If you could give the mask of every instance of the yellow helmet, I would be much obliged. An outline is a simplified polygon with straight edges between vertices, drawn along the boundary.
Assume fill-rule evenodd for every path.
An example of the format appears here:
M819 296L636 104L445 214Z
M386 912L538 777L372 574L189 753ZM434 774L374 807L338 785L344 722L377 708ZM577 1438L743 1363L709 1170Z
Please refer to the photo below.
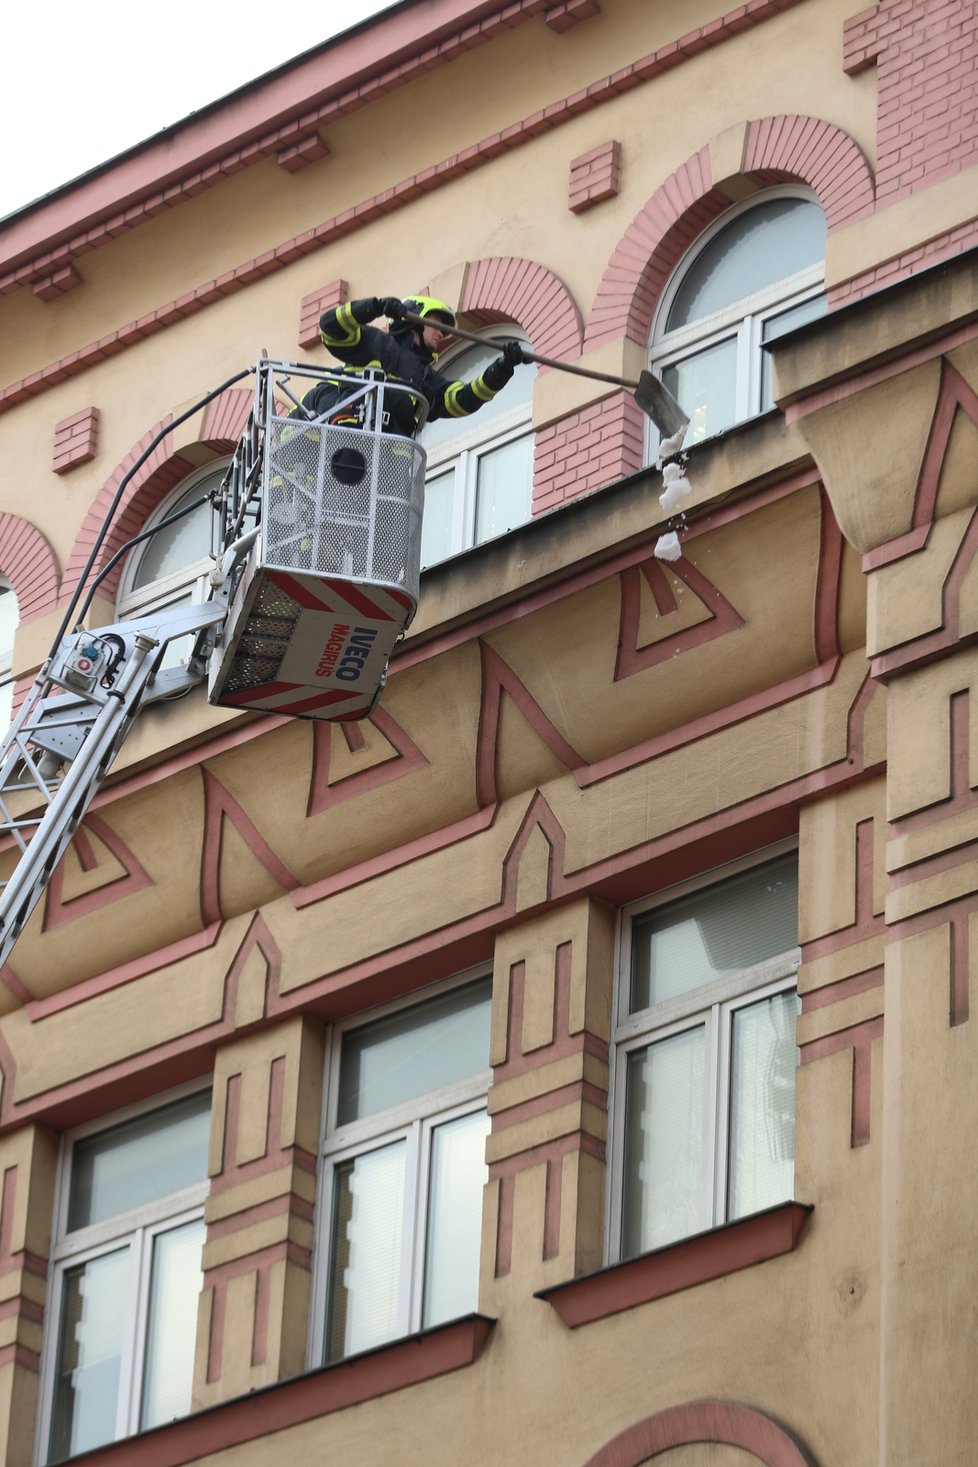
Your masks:
M407 297L402 303L408 312L423 319L430 316L440 320L447 326L451 328L456 325L456 316L451 307L439 299L427 296Z

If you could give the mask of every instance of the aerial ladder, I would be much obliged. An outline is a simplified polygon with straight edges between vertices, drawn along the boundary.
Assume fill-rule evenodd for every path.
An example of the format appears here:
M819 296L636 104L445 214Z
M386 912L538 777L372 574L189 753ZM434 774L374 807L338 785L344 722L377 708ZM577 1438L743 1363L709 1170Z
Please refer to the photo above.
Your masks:
M0 888L0 967L8 957L142 709L181 696L206 680L209 703L240 710L342 722L368 717L384 690L390 653L413 619L419 594L425 454L418 442L386 431L391 395L409 390L369 371L354 383L334 371L263 358L256 364L253 406L215 501L215 541L208 599L89 630L82 625L98 583L135 542L127 542L86 591L80 586L53 647L0 745L0 850L14 844L19 858ZM325 382L332 402L318 417L303 406L310 389ZM171 666L180 641L191 642L184 659ZM427 405L411 397L421 426Z

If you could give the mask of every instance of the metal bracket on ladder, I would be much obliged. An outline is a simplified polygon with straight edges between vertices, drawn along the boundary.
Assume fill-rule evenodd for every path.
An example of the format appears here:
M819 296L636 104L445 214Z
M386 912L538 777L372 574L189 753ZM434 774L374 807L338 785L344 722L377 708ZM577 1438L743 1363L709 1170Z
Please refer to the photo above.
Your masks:
M0 882L0 967L7 958L105 777L138 711L148 704L180 693L204 680L208 650L196 647L187 665L163 670L160 665L166 646L182 636L207 634L225 621L226 603L218 601L168 609L144 619L70 636L38 676L0 746L0 844L8 836L21 855L8 879Z

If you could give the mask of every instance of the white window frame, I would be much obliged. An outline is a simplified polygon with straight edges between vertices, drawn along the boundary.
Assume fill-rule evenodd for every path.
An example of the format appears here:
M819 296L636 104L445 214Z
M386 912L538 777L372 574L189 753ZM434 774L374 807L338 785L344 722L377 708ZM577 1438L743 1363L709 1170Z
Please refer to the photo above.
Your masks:
M152 1202L69 1233L68 1224L74 1151L77 1143L210 1089L209 1085L194 1082L79 1127L63 1136L55 1190L53 1233L40 1376L40 1404L35 1449L36 1467L47 1464L55 1394L66 1276L71 1269L126 1247L130 1248L124 1335L114 1441L139 1433L154 1238L204 1217L204 1205L210 1190L209 1178Z
M825 294L825 261L792 274L667 334L664 330L672 305L694 262L734 219L763 203L790 198L820 204L813 191L788 184L763 190L724 211L697 239L680 260L662 293L654 317L649 350L650 371L659 379L669 367L732 339L736 341L735 418L721 431L772 409L762 407L763 356L762 347L764 327L770 319ZM647 419L646 457L650 463L656 458L660 436L652 423Z
M8 576L0 575L0 584L7 588L6 593L13 597L17 612L9 643L5 645L0 645L0 729L4 728L11 720L15 679L13 667L14 639L19 621L19 607L13 585Z
M428 986L405 1000L395 1001L335 1024L327 1046L324 1084L325 1106L320 1148L317 1215L317 1242L309 1342L311 1369L328 1362L326 1357L335 1196L334 1178L338 1167L349 1160L403 1140L407 1145L397 1326L388 1343L418 1332L422 1327L428 1223L427 1212L432 1133L443 1124L487 1110L492 1068L369 1116L338 1126L340 1059L345 1034L490 976L485 967L477 967L449 980Z
M755 965L632 1014L629 1010L633 951L632 936L635 919L657 908L670 906L682 898L797 850L797 842L792 839L769 847L628 906L619 913L609 1104L611 1124L606 1226L606 1258L609 1265L623 1260L622 1237L625 1166L626 1072L629 1055L682 1032L705 1025L703 1120L704 1149L699 1200L699 1226L691 1234L708 1231L726 1223L729 1144L729 1097L732 1018L738 1010L778 994L796 990L801 951L797 946Z
M144 553L153 543L152 537L136 546L126 559L116 600L119 619L135 619L148 612L154 612L186 600L207 600L209 593L208 576L214 562L212 553L135 590L133 585ZM229 456L214 460L186 477L169 493L149 518L145 529L163 521L181 499L198 484L219 472L223 473L231 461ZM214 523L216 537L218 520L215 510ZM212 536L212 551L216 542Z
M476 527L479 461L485 453L525 437L533 440L532 401L527 400L510 409L501 409L480 423L481 409L468 420L458 420L466 425L446 443L437 445L427 452L426 483L454 467L455 481L452 499L450 546L444 560L487 541L476 539ZM515 327L510 330L496 326L479 339L487 346L502 346L506 340L518 340L530 350L532 345L523 331ZM477 343L467 343L445 362L439 361L438 372L453 381L452 358L458 360ZM530 496L532 501L533 454L531 441L530 464ZM439 560L423 564L423 568L444 562Z

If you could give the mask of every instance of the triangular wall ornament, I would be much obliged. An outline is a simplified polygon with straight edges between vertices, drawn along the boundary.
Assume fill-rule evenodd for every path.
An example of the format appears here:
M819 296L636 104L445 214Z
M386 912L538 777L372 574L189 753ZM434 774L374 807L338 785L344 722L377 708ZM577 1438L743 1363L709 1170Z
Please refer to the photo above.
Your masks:
M204 831L200 878L200 901L202 921L206 924L225 919L220 900L220 876L223 835L225 820L230 821L257 860L279 885L289 892L296 889L302 884L271 847L235 798L205 766L201 766L204 788Z
M74 833L72 844L82 872L96 871L100 863L89 836L94 836L115 858L110 869L115 873L119 865L123 874L112 874L102 885L73 897L64 898L64 861L59 861L53 873L46 892L42 930L47 931L88 914L109 904L113 904L154 883L125 841L96 815L90 814Z
M613 681L619 681L668 660L677 653L716 639L744 625L744 620L718 588L696 567L684 559L672 562L667 573L659 561L651 555L648 560L625 570L620 574L621 596L618 651ZM704 620L670 634L667 619L679 610L671 576L684 585L701 604L708 614ZM664 623L662 636L649 644L639 646L643 577L654 597L658 614Z
M567 741L543 711L519 677L487 643L479 641L482 666L481 704L477 737L476 764L477 799L480 810L495 804L499 798L497 765L500 709L503 692L511 698L526 721L554 756L572 772L584 768L587 762Z
M329 782L332 739L335 735L331 724L316 722L313 726L313 759L306 815L312 816L403 777L429 764L428 759L401 726L381 708L376 708L366 721L387 741L395 756ZM366 740L360 723L338 724L349 750L354 754L366 748Z

